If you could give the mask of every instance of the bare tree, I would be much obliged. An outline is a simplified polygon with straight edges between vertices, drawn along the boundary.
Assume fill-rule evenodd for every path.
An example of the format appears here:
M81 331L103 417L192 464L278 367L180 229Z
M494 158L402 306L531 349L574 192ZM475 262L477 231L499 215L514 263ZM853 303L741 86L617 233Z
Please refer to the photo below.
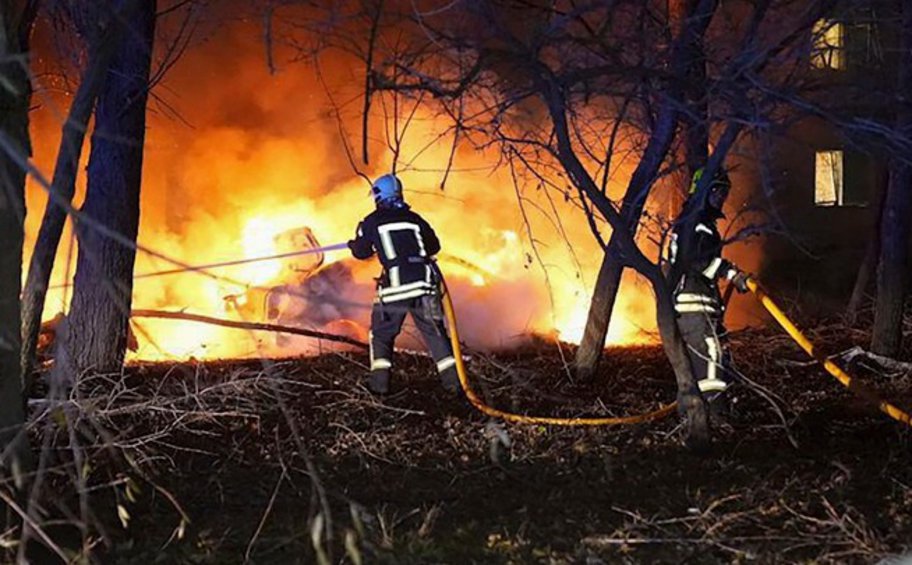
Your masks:
M886 356L896 356L900 349L902 341L902 322L908 287L909 251L911 230L909 219L912 215L912 168L906 155L896 155L890 161L888 186L885 194L880 225L880 248L877 275L877 292L871 348L874 353ZM898 70L895 132L906 139L912 138L912 107L909 100L909 94L912 90L912 2L902 2L901 39L900 57Z
M857 320L859 311L869 294L868 293L872 278L876 278L877 267L880 256L881 219L883 215L883 210L886 193L886 187L877 186L877 204L873 212L875 217L874 224L862 263L859 267L850 297L846 307L846 315L849 322L854 324ZM882 182L878 184L887 184Z
M698 5L697 0L676 0L669 3L669 19L685 53L682 58L684 82L683 95L684 99L683 124L683 160L687 177L691 178L697 169L705 165L709 149L709 101L707 85L707 60L704 48L705 32L701 35L687 25L694 18L708 17L695 12Z
M87 195L81 211L86 217L134 241L138 233L140 192L148 93L156 15L156 0L140 0L134 17L124 22L127 30L109 65L108 74L98 98L88 171ZM55 369L72 378L84 370L120 370L126 349L132 293L132 282L135 250L112 240L90 226L77 223L79 248L71 309L55 359ZM129 0L123 0L117 4L122 8Z
M52 191L67 201L71 201L74 195L79 163L90 119L99 93L109 73L110 62L125 32L124 22L134 18L138 1L133 0L125 3L120 13L104 10L87 11L77 5L58 4L54 16L74 23L88 48L88 60L65 122L52 182ZM46 207L31 259L23 297L22 347L22 364L26 377L30 374L34 359L49 280L67 215L66 209L49 201Z
M413 24L411 44L372 58L380 63L369 72L373 92L426 93L437 99L448 116L463 116L455 126L472 142L500 145L506 160L524 169L528 176L568 196L576 193L596 236L601 238L600 222L607 222L613 232L609 249L619 276L625 265L635 268L652 284L658 299L658 326L679 383L679 402L687 418L687 437L699 446L708 441L708 422L677 327L669 288L657 263L649 259L636 241L636 228L646 199L659 174L676 134L680 82L668 78L668 72L650 74L650 69L632 75L631 67L654 64L663 68L668 60L648 61L656 44L668 43L666 24L655 25L653 7L637 3L593 2L578 6L537 5L521 8L505 3L454 5L441 12L415 10L385 15L384 24L393 25ZM619 128L618 105L630 108L629 122L651 132L646 138L642 156L620 210L608 196L607 183ZM703 0L694 9L698 17L688 17L682 35L692 39L703 34L716 7L715 0ZM670 58L683 70L685 57L682 40L673 39ZM556 186L552 178L568 178L568 185ZM657 115L651 110L658 101Z
M25 209L24 189L25 185L25 172L5 151L0 158L0 241L5 243L0 253L0 451L0 463L6 470L12 470L18 483L22 472L31 466L30 450L23 426L25 416L20 359L20 298ZM27 1L3 1L0 6L0 79L0 138L14 150L26 155L31 154L28 115L31 87L28 65L29 37L35 15L36 3Z
M708 130L705 95L699 95L700 86L705 78L705 60L701 51L702 39L717 8L717 2L682 1L671 3L675 10L676 38L670 56L669 70L672 75L660 92L665 98L659 111L649 141L631 178L623 199L621 209L628 231L636 233L646 202L646 195L656 180L661 166L665 161L675 137L681 112L686 114L685 138L685 157L689 167L700 167L707 157ZM590 378L596 373L603 351L612 313L620 287L624 265L614 233L608 243L596 282L584 334L576 355L576 371L582 378ZM690 114L682 112L681 102L686 99Z
M766 133L772 121L785 130L800 111L786 117L780 113L804 79L808 38L815 22L832 8L833 2L764 1L726 6L725 17L716 18L722 7L714 0L674 2L671 15L665 3L592 0L580 3L455 3L444 6L390 6L380 19L379 39L371 50L368 94L389 90L405 95L427 94L442 113L452 118L462 141L483 147L500 146L504 161L525 168L526 178L575 202L605 251L577 364L583 373L593 372L602 351L622 272L630 267L651 283L657 300L657 325L679 385L679 400L688 420L687 436L699 444L708 437L703 407L678 331L671 297L674 281L664 277L657 254L656 240L640 233L646 204L668 174L681 168L674 146L684 136L685 162L691 169L706 159L708 172L718 169L743 133ZM618 169L619 156L633 156L637 164L619 203L608 195L608 180ZM336 44L358 55L352 26L335 26ZM377 5L373 4L362 13L360 27L367 27ZM706 148L710 130L715 131L712 155ZM705 38L718 20L711 38L711 55ZM395 50L384 38L395 32ZM619 130L626 139L618 143Z

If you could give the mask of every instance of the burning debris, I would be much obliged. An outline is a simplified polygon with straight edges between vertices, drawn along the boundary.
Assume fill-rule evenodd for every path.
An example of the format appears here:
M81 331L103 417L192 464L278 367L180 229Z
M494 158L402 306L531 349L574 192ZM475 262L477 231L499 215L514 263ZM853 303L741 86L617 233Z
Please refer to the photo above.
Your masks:
M318 76L303 71L271 75L262 63L260 37L241 24L224 27L220 40L193 46L167 74L168 91L206 93L180 98L180 114L192 117L193 129L157 112L149 112L139 231L139 243L195 264L261 257L314 246L311 235L323 243L350 240L358 220L371 208L367 185L353 174L345 159L335 117L322 104L288 104L303 92L323 92ZM596 279L603 253L584 221L554 224L558 215L579 213L575 204L532 189L522 194L523 203L544 211L525 214L518 208L512 178L507 170L490 171L498 151L459 151L457 163L441 192L439 166L448 161L453 144L439 133L443 118L419 109L402 146L403 155L419 153L401 173L408 197L448 239L439 259L454 290L468 341L479 347L498 348L525 334L558 334L566 342L579 341L586 318L591 283ZM311 274L339 280L344 274L321 270L340 261L328 254L219 269L237 285L192 274L136 280L133 292L136 309L185 310L209 316L314 325L359 333L367 327L375 267L349 265L352 280L340 291L300 288ZM256 340L241 332L168 321L145 320L133 360L250 357L260 353ZM627 276L609 336L610 343L639 343L650 340L653 314L648 290ZM56 113L37 111L32 118L36 163L50 171L61 129ZM221 68L225 59L232 61L233 90L223 88L222 77L196 70ZM135 273L154 272L169 266L141 253L136 260ZM46 320L66 301L63 288L49 292ZM350 84L341 66L323 69L329 84ZM41 215L31 214L26 218L28 241L33 243ZM389 155L379 156L368 174L392 169ZM299 347L281 348L270 338L268 354L298 353ZM64 269L54 269L52 286L68 283ZM617 170L618 179L630 172L632 165L626 162ZM31 200L43 198L38 187L29 187ZM66 263L66 245L62 244L57 263ZM614 195L621 186L613 180L607 187ZM313 306L315 299L328 303L324 310ZM65 107L70 99L53 100ZM255 97L238 94L259 92Z
M224 297L228 312L236 314L240 319L297 327L333 330L355 339L364 340L367 330L356 320L363 318L364 304L355 300L363 291L353 276L352 260L346 259L328 263L318 240L310 228L300 227L282 232L273 238L276 254L280 255L298 252L302 255L283 259L279 273L274 279L238 294L230 294ZM291 338L285 334L277 334L276 345L281 347L290 344Z
M351 260L342 260L323 266L304 276L297 282L278 285L271 288L266 292L265 301L266 319L277 323L295 325L303 327L338 327L347 333L355 329L356 337L367 335L365 328L353 320L363 318L365 304L353 302L350 298L357 294L358 286L352 274Z

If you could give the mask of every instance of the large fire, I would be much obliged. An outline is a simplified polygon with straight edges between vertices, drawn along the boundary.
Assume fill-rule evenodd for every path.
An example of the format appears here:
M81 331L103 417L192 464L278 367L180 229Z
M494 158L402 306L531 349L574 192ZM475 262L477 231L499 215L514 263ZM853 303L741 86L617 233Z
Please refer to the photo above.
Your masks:
M373 208L366 183L352 172L322 89L306 65L289 63L272 76L263 60L256 27L241 24L223 29L211 41L192 47L169 73L158 93L167 104L150 102L139 242L193 265L267 256L350 240L359 220ZM465 148L458 152L444 191L440 189L441 172L449 158L451 137L439 135L445 120L420 114L406 136L400 168L409 203L433 225L444 243L440 263L453 290L464 339L474 345L492 348L507 345L531 333L553 335L567 342L579 341L586 319L590 294L602 255L580 211L562 200L548 203L542 190L524 193L527 227L509 173L492 169L497 156ZM134 291L134 309L178 310L237 320L268 321L358 335L366 329L378 266L375 262L355 262L344 249L321 256L305 256L212 269L219 279L188 273L136 279ZM136 319L133 326L140 345L132 359L214 358L311 353L322 346L310 340L172 320ZM653 308L649 287L629 276L622 288L608 341L618 344L652 340ZM48 89L35 93L40 107L33 115L34 160L48 173L59 142L60 120L69 102ZM34 242L46 198L36 185L29 186L28 246ZM328 80L342 100L352 91L352 70L340 63ZM67 307L68 289L59 285L50 292L44 317L50 318ZM374 143L370 175L389 170L391 160L382 143ZM65 285L69 230L64 235L52 284ZM135 271L138 275L174 267L139 253Z

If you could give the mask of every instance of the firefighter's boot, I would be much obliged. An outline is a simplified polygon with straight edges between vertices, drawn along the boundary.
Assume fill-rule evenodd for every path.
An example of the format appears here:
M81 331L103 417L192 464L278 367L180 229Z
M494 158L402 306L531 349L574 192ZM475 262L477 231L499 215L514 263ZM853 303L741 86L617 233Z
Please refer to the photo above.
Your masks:
M454 395L458 395L461 390L460 382L458 376L455 366L452 366L439 373L440 383L447 394Z
M389 393L390 375L390 370L375 370L371 372L367 382L367 388L373 393L377 395L385 395Z
M729 424L731 417L731 401L728 391L718 391L705 394L704 397L708 408L710 420L713 425L717 427L721 427Z

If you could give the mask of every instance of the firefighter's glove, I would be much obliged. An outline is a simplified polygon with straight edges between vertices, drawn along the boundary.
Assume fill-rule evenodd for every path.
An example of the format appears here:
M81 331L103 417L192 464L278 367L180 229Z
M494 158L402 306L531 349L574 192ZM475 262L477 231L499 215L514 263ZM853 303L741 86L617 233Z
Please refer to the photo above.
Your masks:
M749 291L747 283L748 279L750 279L750 274L740 271L738 271L731 279L731 283L739 293L745 293Z

